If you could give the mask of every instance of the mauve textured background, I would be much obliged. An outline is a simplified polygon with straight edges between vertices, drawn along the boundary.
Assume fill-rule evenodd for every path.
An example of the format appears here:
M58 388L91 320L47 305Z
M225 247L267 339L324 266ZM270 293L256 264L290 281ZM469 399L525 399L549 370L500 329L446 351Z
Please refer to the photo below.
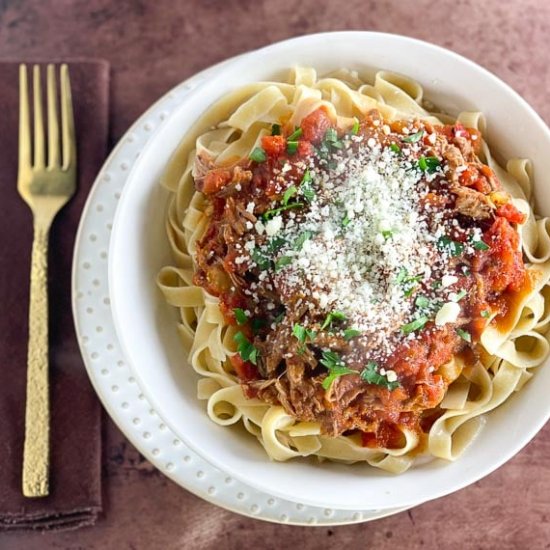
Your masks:
M149 0L0 0L0 58L61 58L65 56L89 56L109 59L112 69L111 120L111 144L115 143L137 116L170 87L199 70L225 58L286 38L312 32L347 29L388 31L424 39L457 51L486 67L522 93L546 121L550 123L550 0L388 0L344 0L328 2L320 0ZM104 461L105 514L96 527L56 534L25 533L0 535L0 549L211 549L342 548L411 549L424 548L479 549L550 548L550 425L545 428L529 446L503 468L467 489L399 515L368 524L329 528L306 528L275 525L241 517L213 506L179 488L145 462L108 419L106 419Z

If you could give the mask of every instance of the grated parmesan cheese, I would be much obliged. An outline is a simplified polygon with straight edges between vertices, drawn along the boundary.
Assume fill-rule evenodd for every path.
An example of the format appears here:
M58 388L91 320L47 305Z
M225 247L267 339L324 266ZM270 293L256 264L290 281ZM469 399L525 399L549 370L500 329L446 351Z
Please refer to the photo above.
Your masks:
M279 232L283 225L282 216L278 215L268 221L265 225L265 231L268 236L274 236Z
M431 174L419 169L417 159L422 152L421 144L411 143L397 155L389 148L384 148L373 137L351 136L344 140L344 147L334 152L327 158L311 158L308 165L299 160L301 170L308 169L315 191L314 196L307 199L307 208L283 212L264 223L257 221L253 228L262 243L250 249L250 241L246 242L245 249L262 257L274 258L271 267L262 267L258 280L267 290L276 292L283 302L285 296L300 296L300 301L311 311L328 313L338 311L345 315L346 324L362 332L356 340L374 349L381 356L389 356L400 333L399 328L418 319L424 313L415 306L416 289L421 289L429 303L445 303L437 313L435 320L437 327L456 320L460 312L460 305L450 301L449 287L458 281L449 262L450 253L438 247L439 239L450 235L453 220L445 219L442 211L425 205L423 199L430 190L429 183L444 174L444 165ZM299 185L296 200L305 203L303 187ZM393 370L388 372L388 382L395 381ZM405 337L410 340L417 337L413 331ZM269 244L277 240L275 254ZM409 134L410 130L404 126L402 133ZM431 284L440 281L438 288Z

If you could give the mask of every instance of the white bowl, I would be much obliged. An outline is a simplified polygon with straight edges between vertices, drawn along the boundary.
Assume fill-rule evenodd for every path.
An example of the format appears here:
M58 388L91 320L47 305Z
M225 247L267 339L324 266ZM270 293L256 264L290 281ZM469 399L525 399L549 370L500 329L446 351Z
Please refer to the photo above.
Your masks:
M547 398L547 389L550 385L550 369L543 365L533 380L501 407L489 414L484 430L462 457L452 464L438 460L414 468L397 477L359 464L349 466L331 463L316 464L312 461L271 462L255 438L242 430L221 427L211 422L205 413L205 405L196 398L196 376L188 364L176 331L176 311L167 305L154 284L158 269L172 261L164 231L164 221L167 193L159 187L158 181L172 153L187 130L208 106L231 90L250 82L285 76L287 69L296 64L315 66L321 73L345 66L357 70L385 69L406 74L422 83L427 98L446 111L481 110L488 120L488 141L501 157L526 157L532 159L535 172L535 193L539 212L550 213L550 197L545 191L543 176L550 173L550 132L532 108L508 86L479 66L451 52L424 42L393 35L363 32L340 32L307 36L279 43L247 55L231 64L189 96L165 121L135 164L121 198L114 225L110 251L109 280L112 308L117 333L128 360L139 377L149 399L178 436L210 462L251 485L286 499L341 509L384 509L412 505L456 491L488 474L513 456L537 433L550 416L550 402Z

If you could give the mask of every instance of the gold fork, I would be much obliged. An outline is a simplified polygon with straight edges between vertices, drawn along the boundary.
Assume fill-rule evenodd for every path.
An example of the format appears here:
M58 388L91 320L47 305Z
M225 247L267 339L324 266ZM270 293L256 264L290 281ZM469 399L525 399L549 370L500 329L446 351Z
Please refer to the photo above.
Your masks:
M60 87L61 125L58 119L56 73L53 65L47 66L47 164L41 88L40 69L37 64L33 68L34 143L31 156L31 135L27 70L26 65L20 65L20 102L18 191L33 213L34 236L31 261L28 356L27 365L27 388L22 486L24 495L28 497L46 496L49 492L49 453L50 449L49 424L48 341L47 257L49 230L54 217L74 193L76 186L76 147L70 83L67 64L60 67ZM59 132L61 126L61 151Z

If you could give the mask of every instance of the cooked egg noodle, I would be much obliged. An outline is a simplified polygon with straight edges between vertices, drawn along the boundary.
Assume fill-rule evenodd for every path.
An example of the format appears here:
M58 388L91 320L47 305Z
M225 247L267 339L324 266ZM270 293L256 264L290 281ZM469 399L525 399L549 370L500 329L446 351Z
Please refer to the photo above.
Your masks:
M157 281L168 303L180 311L178 330L192 366L199 375L198 397L207 401L207 412L212 421L224 426L240 423L261 443L270 458L281 461L308 456L348 463L363 462L389 472L401 473L411 466L420 454L454 461L473 440L483 424L484 415L504 402L528 381L533 372L548 355L549 345L545 336L550 323L550 220L533 213L532 170L529 160L511 158L504 169L495 161L487 144L483 140L480 158L491 167L519 210L528 216L526 223L519 227L521 244L532 286L508 315L514 320L504 329L492 323L482 332L480 359L472 366L465 366L458 357L445 367L452 382L441 405L444 412L435 422L425 439L412 431L402 427L404 447L397 449L363 447L359 436L328 437L321 434L319 423L298 421L281 407L245 397L228 359L235 353L234 328L226 324L218 306L218 300L193 284L195 242L202 236L208 221L204 196L195 190L193 178L197 156L213 159L220 165L246 158L276 122L285 118L297 126L306 115L323 106L341 129L349 128L356 117L361 118L375 108L388 120L416 117L434 124L461 122L465 126L485 132L485 122L482 113L464 112L455 119L447 115L433 114L423 109L423 88L412 79L385 71L377 72L373 83L363 81L357 73L344 70L319 78L313 68L294 68L288 83L272 82L250 84L226 95L205 113L187 135L175 152L162 179L163 185L173 193L167 216L166 229L175 264L160 270Z

